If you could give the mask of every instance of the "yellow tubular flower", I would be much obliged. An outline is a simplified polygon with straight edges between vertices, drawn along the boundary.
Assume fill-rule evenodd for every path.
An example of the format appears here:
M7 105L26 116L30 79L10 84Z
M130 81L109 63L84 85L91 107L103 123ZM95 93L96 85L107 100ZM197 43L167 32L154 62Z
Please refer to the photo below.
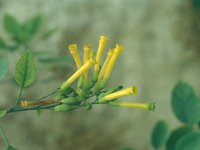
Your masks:
M94 77L94 81L96 81L98 77L98 75L100 68L101 59L103 51L106 45L108 39L106 38L108 37L102 36L101 36L99 41L99 45L96 57L97 64L95 66L95 70L94 74L95 72Z
M136 108L141 109L150 110L154 111L155 109L155 103L154 102L148 103L142 103L128 102L109 102L109 105L114 106L125 107Z
M120 97L130 95L137 94L138 93L137 88L138 87L135 86L131 87L118 91L107 95L99 99L99 101L100 103L113 100Z
M73 57L78 69L80 69L82 65L82 63L78 52L77 45L75 44L70 44L68 47L70 51L70 52Z
M111 58L113 53L113 49L110 49L108 53L107 54L106 60L105 61L102 67L98 77L98 81L100 81L102 78L106 70L106 68Z
M62 84L60 90L64 90L68 88L69 85L73 83L76 79L82 75L87 71L95 64L96 64L96 61L93 59L88 60L80 69L79 69L66 81Z
M110 75L112 70L117 58L123 49L123 47L122 46L117 44L115 49L114 50L114 51L110 60L106 68L105 73L103 77L102 84L101 82L101 87L102 89L105 85Z
M85 44L84 47L84 64L90 59L91 45L92 44ZM88 78L88 70L85 74L85 78Z

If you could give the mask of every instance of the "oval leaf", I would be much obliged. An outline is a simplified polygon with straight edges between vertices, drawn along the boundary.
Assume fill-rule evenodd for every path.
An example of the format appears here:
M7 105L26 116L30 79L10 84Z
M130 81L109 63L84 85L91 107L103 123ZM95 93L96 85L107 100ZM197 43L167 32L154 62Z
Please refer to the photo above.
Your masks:
M39 16L36 16L32 18L31 19L26 21L23 25L24 30L30 34L31 34L31 35L36 33L37 32L38 32L42 25L43 21L43 17L41 15L37 15Z
M172 93L172 102L171 100L172 109L175 115L180 121L189 125L192 125L200 121L200 102L195 93L192 87L189 85L185 83L181 82L179 82L175 87Z
M20 33L20 26L18 22L15 17L14 17L10 15L5 15L4 18L4 27L7 32L11 34L15 37L18 37Z
M191 129L193 128L187 127L183 127L179 128L173 131L170 136L167 142L166 147L167 150L176 150L175 148L178 141L180 139L185 135L193 130Z
M6 115L7 111L5 110L0 110L0 118Z
M159 148L163 145L164 145L167 140L167 139L169 135L168 124L167 126L166 122L162 121L159 121L155 126L152 133L151 142L153 146L155 149Z
M52 36L57 30L57 28L52 28L54 29L50 29L50 30L45 32L41 37L41 38L45 40Z
M8 70L8 66L7 62L5 58L0 58L0 80L3 79L6 74Z
M29 85L35 80L35 76L36 72L35 66L32 55L31 55L30 51L26 51L21 57L18 61L15 68L15 79L18 84L21 88L23 88Z
M198 131L194 131L192 132L191 132L182 137L178 142L176 146L176 150L200 150L200 132Z

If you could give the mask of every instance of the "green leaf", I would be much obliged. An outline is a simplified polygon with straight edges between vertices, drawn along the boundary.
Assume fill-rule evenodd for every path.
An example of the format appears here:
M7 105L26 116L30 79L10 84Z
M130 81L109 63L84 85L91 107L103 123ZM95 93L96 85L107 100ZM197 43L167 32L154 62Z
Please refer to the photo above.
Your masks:
M175 115L180 121L189 125L192 125L200 121L200 102L195 93L192 87L189 85L185 83L181 82L179 82L175 87L172 93L172 102L171 100L172 109Z
M166 149L169 150L176 150L175 148L177 143L179 140L180 139L185 135L193 130L191 129L193 128L187 127L182 127L180 128L179 128L173 131L172 132L169 138L168 139L166 146Z
M6 47L6 45L2 38L0 38L0 50L3 49L7 48Z
M0 58L0 80L3 79L6 74L8 70L8 66L7 62L5 58Z
M159 123L158 121L154 127L153 132L152 130L151 142L154 148L157 148L155 149L159 148L166 143L167 139L169 135L169 131L167 123L163 121L159 121Z
M51 29L43 34L41 37L43 39L47 39L53 35L57 30L57 28L52 28L54 29Z
M178 142L176 146L176 150L200 150L200 132L198 131L194 131L192 132L191 132L182 137Z
M20 33L20 26L18 22L15 17L14 17L10 15L5 15L4 18L4 27L7 32L11 34L15 37L18 37Z
M31 55L30 51L25 51L24 53L18 61L15 68L15 79L18 84L21 88L23 88L29 85L35 80L35 76L36 72L35 66L32 55Z
M20 150L10 145L5 149L8 150Z
M27 32L32 35L39 31L40 27L41 28L43 21L43 17L40 15L38 15L26 21L23 25L23 29Z
M7 111L5 110L0 110L0 118L6 115Z

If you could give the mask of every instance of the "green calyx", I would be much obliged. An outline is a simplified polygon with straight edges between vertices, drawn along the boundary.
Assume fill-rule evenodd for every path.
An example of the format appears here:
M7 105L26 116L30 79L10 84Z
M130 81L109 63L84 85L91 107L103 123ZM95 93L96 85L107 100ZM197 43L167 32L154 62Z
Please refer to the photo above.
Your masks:
M58 90L58 93L65 95L67 95L73 92L74 91L72 87L68 86L67 88L61 89Z
M149 102L149 110L150 110L154 111L155 109L155 102L151 102L150 104Z
M122 86L119 86L115 87L109 88L105 90L106 92L102 94L102 97L115 92L120 90L124 87Z
M80 102L77 98L73 97L68 97L70 98L65 98L61 100L62 103L71 105L75 104L79 104Z
M64 104L60 104L62 105L59 105L55 107L54 108L55 111L58 112L67 112L72 110L72 107L70 105Z
M85 99L86 95L86 92L82 89L78 88L76 91L79 96L81 99Z
M84 107L87 111L88 110L92 109L92 104L90 103L88 103L84 105Z

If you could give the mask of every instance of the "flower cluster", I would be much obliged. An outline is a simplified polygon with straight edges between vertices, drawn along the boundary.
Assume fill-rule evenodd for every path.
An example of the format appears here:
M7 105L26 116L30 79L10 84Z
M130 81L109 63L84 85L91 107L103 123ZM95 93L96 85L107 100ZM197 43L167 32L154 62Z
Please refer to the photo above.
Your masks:
M116 101L119 97L130 95L134 95L138 93L136 86L132 86L124 89L120 86L109 88L106 87L108 81L117 59L123 49L123 46L119 44L116 44L115 48L111 48L107 53L107 56L102 66L101 64L102 54L105 49L108 39L107 37L101 35L98 48L96 55L94 50L92 50L91 44L85 44L83 50L83 60L81 60L79 53L78 48L76 44L72 44L68 46L70 52L73 57L77 67L77 69L66 81L62 83L57 93L58 93L56 98L58 103L60 104L55 107L55 111L70 111L76 108L83 107L87 109L91 109L93 104L107 104L111 106L117 106L124 107L137 108L149 110L155 110L155 103L144 103L126 102L122 102ZM75 89L72 85L77 79L77 88ZM90 75L93 74L93 76ZM91 98L94 97L94 99Z

